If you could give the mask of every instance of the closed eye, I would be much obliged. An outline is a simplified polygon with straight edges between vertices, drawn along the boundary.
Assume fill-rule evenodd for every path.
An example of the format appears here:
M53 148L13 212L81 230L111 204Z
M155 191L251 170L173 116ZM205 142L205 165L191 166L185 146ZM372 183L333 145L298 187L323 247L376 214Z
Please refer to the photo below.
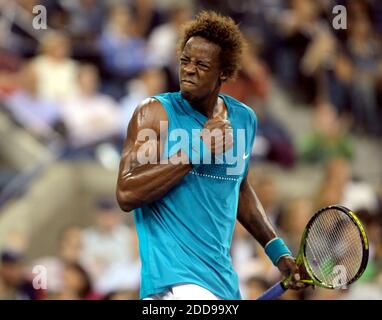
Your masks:
M208 67L210 66L202 63L198 63L198 66L205 70L209 70L210 67Z

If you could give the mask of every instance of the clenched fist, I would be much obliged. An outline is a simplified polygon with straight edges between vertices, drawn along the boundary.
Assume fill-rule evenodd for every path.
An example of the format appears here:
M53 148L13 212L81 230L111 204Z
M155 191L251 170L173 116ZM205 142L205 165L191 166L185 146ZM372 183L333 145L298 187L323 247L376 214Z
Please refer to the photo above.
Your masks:
M212 154L217 155L222 154L228 150L233 146L233 130L230 124L229 120L220 115L218 115L205 122L202 132L201 137L203 141L209 148Z

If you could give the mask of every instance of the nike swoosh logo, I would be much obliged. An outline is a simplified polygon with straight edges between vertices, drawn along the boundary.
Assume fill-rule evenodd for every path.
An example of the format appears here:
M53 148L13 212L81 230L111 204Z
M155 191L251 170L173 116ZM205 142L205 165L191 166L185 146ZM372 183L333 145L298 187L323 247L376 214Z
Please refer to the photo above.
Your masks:
M250 154L248 153L249 154L244 154L243 156L243 160L247 159L248 158Z

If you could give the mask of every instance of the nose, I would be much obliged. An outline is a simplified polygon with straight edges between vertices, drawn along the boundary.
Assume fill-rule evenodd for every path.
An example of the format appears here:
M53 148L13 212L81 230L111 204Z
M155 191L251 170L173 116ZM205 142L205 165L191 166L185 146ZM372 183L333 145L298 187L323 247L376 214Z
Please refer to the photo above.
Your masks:
M194 74L196 69L196 66L192 63L188 63L184 65L183 68L184 72L188 74Z

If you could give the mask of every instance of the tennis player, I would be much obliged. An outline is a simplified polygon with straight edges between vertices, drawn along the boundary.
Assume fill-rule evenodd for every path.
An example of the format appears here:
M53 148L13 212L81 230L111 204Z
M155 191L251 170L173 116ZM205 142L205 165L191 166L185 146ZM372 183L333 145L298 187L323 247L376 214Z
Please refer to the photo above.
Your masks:
M222 83L234 77L239 69L244 43L242 34L231 18L218 15L214 12L204 11L184 27L179 42L180 92L165 93L144 100L137 108L128 126L127 134L121 159L116 194L121 209L127 212L134 210L142 265L140 299L241 299L237 274L233 268L230 253L231 242L236 220L240 222L263 247L268 256L284 276L292 276L288 287L296 289L300 288L298 269L290 251L269 223L263 208L247 179L249 156L255 137L257 121L253 110L229 96L219 93Z

